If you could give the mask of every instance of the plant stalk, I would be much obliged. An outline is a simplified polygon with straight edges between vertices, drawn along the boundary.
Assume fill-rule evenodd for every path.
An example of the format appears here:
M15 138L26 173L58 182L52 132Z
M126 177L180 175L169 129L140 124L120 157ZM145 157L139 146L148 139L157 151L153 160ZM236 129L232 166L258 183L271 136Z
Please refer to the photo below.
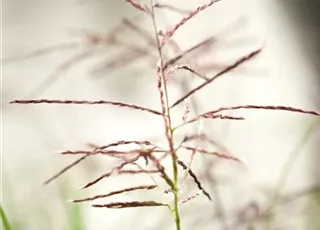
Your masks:
M151 14L156 37L158 52L160 60L161 76L161 81L163 86L165 105L165 109L164 120L166 128L166 135L171 155L172 160L173 176L173 186L171 187L174 197L174 206L172 210L173 215L175 220L176 230L181 230L180 216L179 209L179 199L178 176L178 166L176 153L174 147L173 138L173 134L174 130L172 127L170 111L169 102L168 90L165 78L163 56L162 51L159 39L158 34L157 26L155 20L154 7L153 0L151 0Z

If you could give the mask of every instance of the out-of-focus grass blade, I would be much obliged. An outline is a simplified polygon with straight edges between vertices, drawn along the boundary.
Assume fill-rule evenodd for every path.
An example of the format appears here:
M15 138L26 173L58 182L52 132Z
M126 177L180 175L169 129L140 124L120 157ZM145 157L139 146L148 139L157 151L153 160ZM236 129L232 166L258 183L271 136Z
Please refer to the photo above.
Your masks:
M12 229L10 225L9 220L8 220L4 210L1 204L0 206L0 212L2 223L2 227L3 225L4 230L10 230Z
M5 211L3 201L0 205L0 216L2 224L0 224L0 229L3 230L23 230L23 223L24 219L19 217L21 217L21 216L16 208L17 207L19 206L16 202L14 190L14 186L11 182L10 177L5 167L1 167L1 174L2 178L1 185L2 192L1 197L4 201L4 197L7 204L8 204L8 207ZM8 218L8 216L7 218L9 206L11 207L10 210L10 223Z
M65 205L67 216L66 218L68 222L68 230L84 230L85 228L85 224L83 220L82 211L81 205L77 204L67 203ZM68 183L69 182L63 182L61 185L60 189L61 191L61 198L64 202L65 201L70 199L70 194L72 194L70 187Z
M320 191L316 191L311 198L315 203L316 204L313 211L312 212L312 216L311 216L308 229L312 230L316 230L320 229Z
M310 125L308 125L306 130L302 136L302 137L293 150L289 155L289 156L284 165L281 171L278 181L276 189L271 199L268 211L270 218L267 219L266 224L264 229L266 230L270 230L272 229L273 219L272 217L274 209L277 203L281 193L286 184L287 180L296 161L306 144L310 138L314 133L318 127L320 123L320 119L316 117L316 119L311 120Z
M82 214L81 205L75 204L74 205L70 204L71 206L66 208L70 209L68 210L69 226L69 230L84 230L84 224L82 220Z

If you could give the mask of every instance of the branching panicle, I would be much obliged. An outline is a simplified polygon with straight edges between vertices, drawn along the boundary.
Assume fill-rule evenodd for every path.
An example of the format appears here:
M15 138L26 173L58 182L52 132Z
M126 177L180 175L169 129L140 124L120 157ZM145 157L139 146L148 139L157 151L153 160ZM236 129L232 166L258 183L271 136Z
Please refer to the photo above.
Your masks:
M85 36L85 50L76 55L61 65L40 87L46 88L50 82L56 81L58 76L76 64L96 54L98 44L108 47L113 46L121 49L120 53L101 63L93 70L97 72L108 69L108 71L122 68L143 59L150 62L155 74L149 78L154 82L155 91L159 93L160 106L159 111L138 105L115 101L101 100L71 100L43 99L15 100L9 103L14 104L54 104L77 105L108 105L130 109L140 112L145 112L163 120L163 132L161 137L166 141L165 146L157 145L148 140L122 140L102 145L89 144L90 150L63 151L62 155L82 155L77 160L68 165L44 183L48 184L90 156L103 155L107 159L113 158L119 161L117 165L88 183L83 188L91 187L103 179L119 174L134 176L147 173L155 184L150 185L146 184L133 187L128 186L124 188L106 193L81 199L77 199L70 201L75 203L95 200L129 192L160 189L153 177L161 177L169 188L165 191L173 196L173 201L169 204L152 200L143 201L112 202L105 204L93 204L92 207L103 208L132 208L165 206L169 208L174 218L176 230L181 230L179 206L193 199L201 194L205 195L210 201L215 200L218 207L219 197L215 192L213 198L204 187L195 173L191 169L192 162L196 154L214 156L210 159L224 159L244 163L237 157L233 156L225 146L210 135L202 133L202 122L197 132L184 133L180 142L176 140L176 131L186 125L211 119L236 120L246 120L241 116L236 116L222 113L227 111L252 109L285 111L320 116L320 111L308 110L287 106L265 105L243 105L217 108L201 114L197 110L197 101L192 97L189 104L189 98L202 89L212 83L221 76L228 73L257 56L262 50L258 49L240 57L234 62L219 69L217 73L210 77L206 76L203 68L199 68L196 61L189 59L189 54L198 51L197 55L202 55L206 52L211 51L211 46L215 45L217 36L212 36L200 42L185 50L181 49L179 43L172 39L175 33L190 20L200 13L212 6L221 0L212 0L192 11L186 10L166 4L155 3L151 0L149 6L144 5L138 0L123 0L137 11L144 12L143 16L152 21L154 35L150 34L139 25L137 20L125 18L109 33L105 35L81 29L81 34ZM156 21L156 11L160 9L164 9L184 15L182 19L165 32L161 32ZM179 86L185 91L175 100L169 90L169 84L178 83L174 75L177 70L197 77L201 84L193 88L187 84L190 78L185 77ZM28 55L7 61L24 59L58 51L80 48L82 44L73 42L38 50ZM192 178L198 191L195 195L188 195L185 199L181 199L181 184L186 180L188 175ZM135 32L147 44L142 49L140 39L138 44L128 44L127 40L122 41L118 36L125 31ZM173 115L173 108L177 106L185 101L184 111L178 113L182 118L183 123L179 125L174 124ZM164 47L173 53L173 58L166 58ZM168 158L171 162L171 171L162 161ZM181 161L180 154L188 154L188 161ZM180 170L186 171L184 179L180 175ZM206 147L200 147L200 142L204 143ZM215 62L208 67L217 66ZM176 101L170 106L171 99ZM213 152L211 146L218 150ZM209 165L207 172L211 169Z

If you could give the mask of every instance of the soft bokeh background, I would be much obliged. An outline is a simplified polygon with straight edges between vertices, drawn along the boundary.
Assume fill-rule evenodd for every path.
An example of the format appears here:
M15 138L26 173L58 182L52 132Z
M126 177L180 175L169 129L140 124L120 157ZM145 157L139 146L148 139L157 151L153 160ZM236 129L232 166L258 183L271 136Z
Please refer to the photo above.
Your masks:
M104 158L89 159L48 186L43 186L42 182L73 160L73 157L62 157L58 153L67 149L83 149L89 143L101 145L117 140L154 138L163 133L161 120L138 112L102 106L28 105L8 105L9 101L28 97L62 99L113 100L139 104L153 108L159 108L155 71L149 66L157 64L143 62L114 71L103 71L98 74L91 71L103 61L112 58L117 54L117 50L102 48L90 57L91 47L84 46L77 49L62 50L21 60L2 62L2 147L1 190L2 204L14 229L46 229L50 230L71 229L97 230L108 229L174 229L167 210L158 209L112 210L93 209L88 205L75 205L64 202L69 199L105 192L151 179L144 177L134 180L130 177L121 177L107 180L87 191L77 189L88 181L109 170L114 162L106 162ZM288 105L308 109L320 110L318 63L319 58L315 27L320 26L315 19L305 17L313 7L312 3L302 4L298 1L247 0L243 1L223 1L195 18L173 37L184 50L208 36L218 34L218 39L211 54L200 60L226 64L249 51L265 45L264 51L258 58L219 80L195 95L202 112L221 106L244 104ZM248 119L244 122L205 121L204 129L247 163L245 168L227 163L215 170L218 178L226 178L220 185L207 183L210 192L220 194L228 220L226 224L232 229L235 212L255 199L263 203L277 184L283 166L291 154L299 153L283 192L290 194L312 187L319 181L319 143L320 138L319 119L305 115L267 111L244 111L240 113ZM124 17L128 18L140 14L121 0L92 1L72 0L49 1L45 0L3 0L2 58L20 57L40 48L81 40L81 34L78 29L87 29L100 33L108 32ZM182 208L183 229L211 229L222 224L215 217L215 199L211 205L203 197L199 197ZM281 208L275 226L284 229L318 229L306 227L312 214L306 215L299 204ZM181 15L160 10L157 20L160 26L166 28L178 21ZM206 1L179 0L166 2L191 10ZM67 69L58 71L59 66L81 55L86 57ZM164 199L162 192L155 193L135 193L136 198L145 199L154 197ZM127 31L126 39L139 44L140 38ZM150 22L143 20L138 22L142 27L150 28ZM171 90L173 97L181 92L172 86ZM204 165L199 161L195 168L200 172ZM293 218L283 220L289 210ZM176 110L177 120L182 116L181 110ZM311 7L300 9L300 5ZM126 195L119 199L131 198Z

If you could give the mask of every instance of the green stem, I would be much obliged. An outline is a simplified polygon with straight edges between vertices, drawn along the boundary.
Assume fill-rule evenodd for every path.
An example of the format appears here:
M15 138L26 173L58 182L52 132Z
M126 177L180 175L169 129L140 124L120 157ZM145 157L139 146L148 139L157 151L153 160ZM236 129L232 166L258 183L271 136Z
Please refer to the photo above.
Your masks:
M178 174L177 159L176 154L174 151L172 154L173 176L174 178L173 182L174 184L173 192L174 196L174 215L176 226L176 230L180 230L181 229L179 209L179 197L178 178ZM171 139L173 136L173 131L170 127L170 133Z
M2 222L2 224L4 228L4 230L11 230L11 228L8 220L2 206L0 204L0 214Z
M176 152L175 151L173 141L173 133L174 131L172 127L170 111L169 102L168 90L165 78L165 75L163 67L164 66L163 59L162 51L158 35L158 32L155 20L154 7L153 0L150 0L151 4L151 8L152 12L151 17L152 17L153 25L155 31L157 44L160 61L161 75L161 80L163 85L165 105L165 111L164 120L166 128L166 134L167 138L172 159L173 177L173 185L171 189L174 195L174 207L172 211L175 220L176 230L181 230L180 216L179 209L179 200L178 177L178 169Z

